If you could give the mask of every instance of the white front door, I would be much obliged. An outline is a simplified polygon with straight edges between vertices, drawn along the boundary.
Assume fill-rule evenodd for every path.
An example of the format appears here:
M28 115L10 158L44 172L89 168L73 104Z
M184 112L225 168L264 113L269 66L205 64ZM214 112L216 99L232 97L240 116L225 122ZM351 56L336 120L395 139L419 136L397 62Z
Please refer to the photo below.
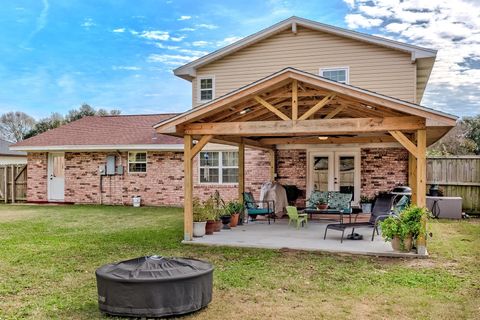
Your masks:
M50 153L48 159L48 201L64 201L64 190L65 180L64 176L65 170L65 158L63 153Z
M360 180L361 176L360 167L360 151L341 151L312 151L309 153L307 186L307 198L313 190L322 191L339 191L353 194L353 204L358 204L360 199Z

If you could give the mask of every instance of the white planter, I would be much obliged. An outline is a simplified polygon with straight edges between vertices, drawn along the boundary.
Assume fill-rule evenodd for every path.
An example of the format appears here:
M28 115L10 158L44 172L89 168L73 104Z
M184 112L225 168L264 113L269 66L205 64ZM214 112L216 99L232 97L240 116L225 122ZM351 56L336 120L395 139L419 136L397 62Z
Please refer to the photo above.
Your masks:
M194 222L193 225L193 236L196 237L203 237L206 233L206 221L204 222Z
M141 205L141 197L139 196L133 196L132 199L132 203L133 207L140 207Z
M372 210L372 203L361 203L361 205L362 213L366 213L370 214Z

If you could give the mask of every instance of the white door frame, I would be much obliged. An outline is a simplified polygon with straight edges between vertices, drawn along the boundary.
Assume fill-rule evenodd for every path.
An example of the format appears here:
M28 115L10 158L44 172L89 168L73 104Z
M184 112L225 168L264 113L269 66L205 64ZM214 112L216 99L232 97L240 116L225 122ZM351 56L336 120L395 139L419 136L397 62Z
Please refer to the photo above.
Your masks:
M64 174L63 181L63 191L61 197L53 198L52 197L52 188L51 184L53 183L53 156L65 156L65 152L56 152L54 153L49 153L48 155L47 168L47 185L48 201L64 201L65 187L64 189L65 183L65 176Z
M339 184L335 182L335 177L339 178L339 169L338 162L340 156L355 156L355 171L354 182L355 196L352 202L354 205L358 205L360 200L361 186L361 153L360 148L342 148L337 146L333 147L315 148L307 149L307 199L313 190L313 168L312 163L315 156L329 156L329 180L328 185L329 191L339 191ZM331 167L334 170L330 170Z

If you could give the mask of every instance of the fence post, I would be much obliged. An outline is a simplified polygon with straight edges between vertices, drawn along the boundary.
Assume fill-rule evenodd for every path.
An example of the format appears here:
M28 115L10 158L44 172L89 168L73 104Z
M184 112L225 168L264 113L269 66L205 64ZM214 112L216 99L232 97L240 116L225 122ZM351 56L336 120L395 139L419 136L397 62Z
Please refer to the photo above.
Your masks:
M6 203L8 203L8 176L7 178L8 172L8 168L5 164L4 169L4 188L5 192L4 201Z
M11 203L15 203L15 165L11 165Z

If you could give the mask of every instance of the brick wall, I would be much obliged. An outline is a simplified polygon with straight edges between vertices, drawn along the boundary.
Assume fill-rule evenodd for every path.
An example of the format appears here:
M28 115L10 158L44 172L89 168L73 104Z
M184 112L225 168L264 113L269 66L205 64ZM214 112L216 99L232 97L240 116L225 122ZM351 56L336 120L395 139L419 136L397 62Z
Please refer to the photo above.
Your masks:
M398 185L408 185L408 151L402 148L363 148L361 151L361 181L362 195L373 196L380 191L389 191Z
M101 181L98 172L99 166L105 164L107 155L113 153L101 152L66 152L65 157L65 201L79 203L131 204L131 196L141 195L143 205L168 205L179 206L183 205L183 152L148 152L146 173L127 173L127 151L117 154L117 165L122 164L125 168L124 175L103 176ZM47 153L29 153L28 170L28 201L47 201ZM261 184L269 179L269 158L266 152L247 149L245 162L246 182L246 191L252 191L258 198ZM233 199L238 197L238 185L198 184L198 163L195 159L194 166L194 195L206 200L217 189L225 200Z
M102 177L102 191L100 195L100 177L98 173L98 166L105 163L107 152L76 152L66 153L65 190L65 201L80 203L127 204L131 204L131 196L140 195L145 205L170 205L179 206L183 205L183 152L148 152L147 173L124 173L124 175ZM363 148L361 152L361 177L362 195L372 196L379 191L391 190L394 186L408 183L408 152L401 148ZM277 180L282 184L295 185L302 190L306 190L307 166L307 152L303 149L276 150L276 164ZM47 153L28 153L28 187L27 195L28 201L47 201ZM270 165L268 153L247 148L245 167L246 191L251 191L258 198L261 185L270 179ZM198 184L198 166L197 158L194 162L194 195L204 200L217 189L225 200L235 199L239 193L236 185ZM117 165L121 163L127 169L127 153L123 151L117 159ZM305 196L296 204L303 205Z
M47 153L28 153L27 158L27 201L31 201L33 202L40 201L47 201L47 181L48 177L47 170Z
M307 174L307 153L305 149L296 149L292 150L276 150L276 166L277 180L280 184L289 185L294 185L296 186L305 193L306 192ZM305 206L305 194L303 194L297 202L297 206Z

